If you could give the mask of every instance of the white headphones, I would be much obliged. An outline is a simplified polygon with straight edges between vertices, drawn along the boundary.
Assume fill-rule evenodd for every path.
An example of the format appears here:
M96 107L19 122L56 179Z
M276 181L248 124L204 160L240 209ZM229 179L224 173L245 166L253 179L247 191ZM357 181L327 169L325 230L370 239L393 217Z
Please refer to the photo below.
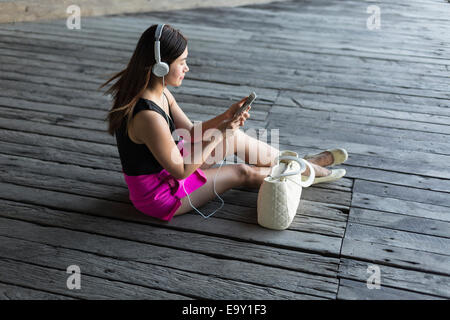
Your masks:
M169 73L169 66L166 62L161 62L160 45L160 40L159 42L165 24L158 24L155 33L155 37L154 52L156 63L153 65L152 70L153 74L154 74L159 77L163 77Z

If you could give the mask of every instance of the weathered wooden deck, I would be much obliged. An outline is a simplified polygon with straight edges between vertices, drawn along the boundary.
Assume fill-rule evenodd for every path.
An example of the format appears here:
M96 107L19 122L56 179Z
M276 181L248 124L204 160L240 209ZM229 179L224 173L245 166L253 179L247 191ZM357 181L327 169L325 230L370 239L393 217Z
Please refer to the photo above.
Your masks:
M206 9L134 15L82 18L82 30L67 30L65 20L0 25L0 166L0 299L136 299L450 299L450 106L449 102L450 4L442 0L377 1L381 11L381 30L369 31L366 26L368 2L311 0L219 9ZM129 202L114 138L106 135L104 119L111 100L95 89L112 73L120 70L127 62L143 29L157 22L171 23L189 38L190 70L181 88L172 89L178 102L193 120L205 120L226 109L230 103L254 90L259 95L247 127L279 128L281 147L296 150L302 155L332 147L345 147L349 152L346 177L339 182L305 189L300 210L290 229L279 233L259 227L256 222L256 190L233 190L225 194L225 208L207 221L193 212L164 223L138 213ZM68 290L66 267L77 264L81 270L81 290ZM367 289L368 265L380 266L382 289ZM204 207L207 212L218 206L217 201Z

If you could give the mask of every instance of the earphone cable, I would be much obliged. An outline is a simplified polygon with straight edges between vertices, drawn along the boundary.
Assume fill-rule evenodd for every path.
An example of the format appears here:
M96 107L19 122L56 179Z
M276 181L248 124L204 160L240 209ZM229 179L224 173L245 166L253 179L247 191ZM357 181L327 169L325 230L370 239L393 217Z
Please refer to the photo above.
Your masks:
M224 205L224 201L219 195L216 190L216 182L217 176L225 160L228 149L228 145L225 143L226 148L224 157L215 175L213 183L213 189L215 194L221 201L221 205L211 213L205 216L205 215L192 204L190 197L185 188L184 183L183 181L182 185L183 189L186 194L187 195L190 206L196 211L204 218L206 219L213 215L216 212L221 209ZM168 124L169 124L169 120L168 119L167 114L163 109ZM163 91L164 89L164 75L163 78Z

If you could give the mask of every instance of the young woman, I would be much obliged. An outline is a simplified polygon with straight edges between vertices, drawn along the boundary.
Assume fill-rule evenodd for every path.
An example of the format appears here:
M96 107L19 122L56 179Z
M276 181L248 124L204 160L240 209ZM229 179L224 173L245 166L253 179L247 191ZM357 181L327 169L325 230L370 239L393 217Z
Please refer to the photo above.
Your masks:
M246 97L230 106L225 112L207 121L194 125L179 106L167 86L179 87L189 69L187 62L188 54L187 40L180 32L169 25L164 25L157 30L157 25L153 25L142 34L134 52L126 68L112 77L99 88L103 87L115 79L119 79L105 92L113 95L114 102L107 118L109 124L108 131L110 135L115 135L125 180L128 186L130 199L135 207L145 214L164 220L171 220L173 216L185 213L192 210L191 204L198 208L215 197L213 181L216 177L215 191L220 194L234 187L243 186L258 188L269 173L279 151L265 143L247 135L239 129L250 116L248 107L241 115L234 115L243 104ZM317 177L329 176L333 173L321 166L336 164L335 153L327 151L310 157ZM257 147L258 151L255 165L241 164L226 165L220 168L211 168L217 162L216 154L221 155L220 160L231 154L241 155L248 164L252 147ZM162 62L168 65L168 73L161 77L154 67L159 55ZM176 138L175 129L183 129L187 138ZM185 150L191 151L189 161ZM154 46L159 39L159 50Z

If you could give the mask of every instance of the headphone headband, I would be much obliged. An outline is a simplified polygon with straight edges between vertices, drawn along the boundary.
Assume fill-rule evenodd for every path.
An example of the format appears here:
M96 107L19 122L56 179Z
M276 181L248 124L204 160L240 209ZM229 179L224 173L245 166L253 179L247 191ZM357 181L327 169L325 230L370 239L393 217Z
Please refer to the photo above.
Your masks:
M163 27L166 25L164 24L158 24L155 32L155 41L159 41L160 38L162 33Z
M165 24L158 24L156 28L155 34L154 53L155 59L155 63L152 69L152 71L155 75L159 77L163 77L168 74L169 70L169 66L165 63L161 62L160 45L160 40L159 42Z

